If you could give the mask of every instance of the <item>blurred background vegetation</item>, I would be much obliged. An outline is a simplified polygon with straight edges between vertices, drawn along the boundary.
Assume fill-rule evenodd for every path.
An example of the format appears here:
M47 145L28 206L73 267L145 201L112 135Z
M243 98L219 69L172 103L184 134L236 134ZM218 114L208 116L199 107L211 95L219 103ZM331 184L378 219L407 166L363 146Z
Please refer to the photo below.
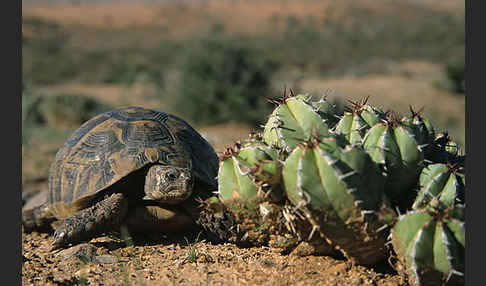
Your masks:
M407 114L409 103L417 108L425 107L424 113L441 131L446 130L463 146L465 141L465 91L464 68L465 37L464 2L458 1L425 0L421 1L364 0L360 1L297 1L283 0L261 1L252 0L228 1L113 1L24 0L22 26L22 67L23 71L22 116L23 183L38 182L44 187L48 167L57 149L79 125L96 114L119 106L138 105L164 110L181 116L203 133L217 149L237 138L245 138L249 131L266 122L272 107L265 99L280 95L285 86L298 93L327 94L332 102L340 104L370 96L370 103Z

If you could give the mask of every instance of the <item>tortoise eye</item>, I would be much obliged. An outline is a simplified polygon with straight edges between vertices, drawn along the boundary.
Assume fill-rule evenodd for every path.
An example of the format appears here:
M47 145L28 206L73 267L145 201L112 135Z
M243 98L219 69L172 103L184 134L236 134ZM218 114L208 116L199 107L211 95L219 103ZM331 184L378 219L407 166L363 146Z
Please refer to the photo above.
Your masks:
M173 181L177 179L177 174L175 172L171 172L167 174L167 178L171 181Z

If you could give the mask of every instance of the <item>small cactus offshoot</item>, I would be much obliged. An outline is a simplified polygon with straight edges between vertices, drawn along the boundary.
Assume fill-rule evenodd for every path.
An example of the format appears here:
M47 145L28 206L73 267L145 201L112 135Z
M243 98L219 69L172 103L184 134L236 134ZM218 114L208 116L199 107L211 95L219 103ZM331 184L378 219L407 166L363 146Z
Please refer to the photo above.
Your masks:
M447 131L437 134L434 140L431 145L430 151L427 153L425 158L428 163L449 163L458 164L464 167L465 165L465 155L463 151L455 141L453 141Z
M283 191L280 186L281 182L281 173L282 165L280 161L278 152L264 143L252 140L242 143L237 142L232 147L226 148L225 152L220 158L220 163L218 175L219 182L218 193L220 200L229 207L238 207L251 209L257 208L260 203L266 201L277 201L283 198Z
M392 244L394 249L401 264L398 268L402 275L407 277L411 285L464 285L465 249L465 238L464 205L443 206L439 201L435 200L425 208L410 211L399 217L391 232Z
M463 168L458 165L450 164L436 163L428 166L424 168L420 176L419 181L421 186L412 208L416 209L424 207L431 201L435 199L448 206L456 204L465 204L465 174L464 176Z

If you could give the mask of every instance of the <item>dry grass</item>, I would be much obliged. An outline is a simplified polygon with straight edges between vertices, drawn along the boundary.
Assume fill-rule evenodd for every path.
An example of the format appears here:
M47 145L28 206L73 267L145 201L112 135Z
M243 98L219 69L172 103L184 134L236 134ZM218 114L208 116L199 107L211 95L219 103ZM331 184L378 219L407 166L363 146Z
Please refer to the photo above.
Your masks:
M302 17L315 16L320 16L323 10L329 6L330 1L302 1L306 4L298 2L280 2L276 4L272 1L264 2L240 2L211 1L204 3L186 4L182 3L146 4L137 3L103 4L88 4L84 5L58 4L54 6L36 5L27 5L23 10L23 17L34 16L45 18L67 25L79 24L92 27L113 27L120 28L130 26L144 27L151 26L171 27L171 33L178 33L204 27L209 19L219 19L227 24L228 30L237 31L261 31L261 24L265 24L275 15L283 16L288 15L294 15Z
M103 27L110 26L115 27L165 25L177 26L182 29L178 24L188 27L195 23L199 25L208 16L218 16L234 28L238 27L243 29L252 27L251 31L258 31L261 24L266 22L274 15L294 15L304 17L322 15L323 10L329 7L333 1L217 1L197 2L189 4L177 1L160 4L128 3L106 3L75 5L69 4L43 5L32 4L24 6L23 16L38 16L66 24L81 24L94 27Z
M52 20L65 25L82 25L92 27L110 27L114 28L133 27L170 27L170 33L177 34L203 28L212 23L212 20L217 19L224 23L228 31L237 32L263 32L276 17L283 19L289 16L305 19L312 18L316 20L322 20L327 10L333 7L333 16L337 17L346 10L349 5L366 7L371 10L395 14L399 17L405 16L399 13L403 4L388 0L365 0L358 2L350 0L336 1L329 0L321 1L310 0L296 1L259 1L255 0L239 1L194 1L189 3L185 1L171 1L164 3L123 2L114 4L109 1L103 1L78 5L63 3L53 5L26 3L23 7L23 17L36 16ZM427 1L408 1L405 5L415 5L434 10L449 12L464 12L464 3L456 1L425 0Z
M121 106L136 105L143 101L143 105L149 108L162 109L166 106L161 105L160 98L157 97L159 92L157 89L150 85L145 85L137 84L127 87L122 85L112 84L92 84L88 85L75 82L73 83L65 83L54 85L40 86L36 87L36 92L44 95L65 93L70 94L77 94L95 97L99 100L109 105L118 107Z

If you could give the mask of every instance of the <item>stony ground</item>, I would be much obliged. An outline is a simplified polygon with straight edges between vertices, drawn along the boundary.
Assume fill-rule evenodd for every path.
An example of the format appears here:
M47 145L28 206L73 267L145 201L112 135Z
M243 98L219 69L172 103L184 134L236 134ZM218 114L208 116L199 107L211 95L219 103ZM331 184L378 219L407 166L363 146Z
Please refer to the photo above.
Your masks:
M390 286L407 285L403 278L395 273L385 262L374 267L365 267L353 265L341 257L283 255L268 247L252 248L240 248L231 244L212 244L192 233L179 237L163 237L151 240L136 238L127 241L113 236L102 237L62 250L51 251L50 246L52 238L49 234L33 232L22 236L22 285L371 285Z

